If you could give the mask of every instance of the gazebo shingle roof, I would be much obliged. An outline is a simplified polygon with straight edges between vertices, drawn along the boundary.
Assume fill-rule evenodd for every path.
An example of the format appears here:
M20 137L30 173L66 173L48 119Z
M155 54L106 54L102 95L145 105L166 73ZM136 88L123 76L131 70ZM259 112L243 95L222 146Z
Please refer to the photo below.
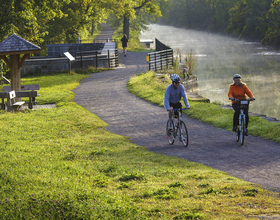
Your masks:
M39 52L40 49L42 49L38 46L20 37L15 34L13 34L1 42L0 43L0 55L15 54L32 53Z

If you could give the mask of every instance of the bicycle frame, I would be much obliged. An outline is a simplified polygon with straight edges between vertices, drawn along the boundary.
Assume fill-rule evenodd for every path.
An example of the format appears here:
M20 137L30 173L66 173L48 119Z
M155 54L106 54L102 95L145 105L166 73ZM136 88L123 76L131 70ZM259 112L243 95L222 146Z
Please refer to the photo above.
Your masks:
M239 124L238 129L241 130L241 121L243 117L244 123L245 125L246 123L246 119L244 111L245 107L246 109L248 105L246 101L246 104L240 104L239 107Z
M181 134L181 129L179 125L181 124L181 120L182 114L180 110L176 110L173 110L172 118L172 122L173 121L175 125L175 129L173 133L175 139L176 135L177 136L179 130L179 134ZM178 113L178 115L175 115L175 112L177 111ZM175 119L177 119L177 121L175 124Z
M244 109L248 108L250 101L254 101L252 99L248 99L244 100L235 99L233 100L238 102L239 114L239 118L238 116L239 123L236 132L236 139L238 142L239 140L242 146L244 144L244 140L246 125L246 119L244 111Z
M172 124L173 128L172 131L167 131L168 140L170 144L173 144L176 137L177 136L179 136L179 140L182 141L183 144L186 148L188 144L188 136L187 129L185 124L182 120L182 115L181 110L186 110L186 108L182 108L184 109L173 109L172 114ZM175 114L176 111L179 114ZM177 122L175 122L175 119L177 119ZM167 126L169 122L167 120Z

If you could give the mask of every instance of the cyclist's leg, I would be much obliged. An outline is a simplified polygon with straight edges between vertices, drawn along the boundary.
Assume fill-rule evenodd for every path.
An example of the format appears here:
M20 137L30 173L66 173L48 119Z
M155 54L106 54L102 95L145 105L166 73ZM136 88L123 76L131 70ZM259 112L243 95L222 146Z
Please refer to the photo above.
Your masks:
M172 121L172 129L169 128L169 120L167 120L166 131L167 132L167 136L169 144L171 144L171 146L174 142L174 137L173 133L174 129L174 125Z
M245 135L248 136L248 131L247 126L248 128L249 119L248 108L246 109L244 109L245 119Z
M245 110L244 108L244 112L246 120L246 129L248 127L249 119L248 109L249 110L247 107Z
M176 108L174 109L181 109L182 108L182 104L183 103L179 102L178 103L177 102L175 106ZM181 129L179 129L179 136L181 136ZM181 114L182 116L182 110L180 110ZM179 115L178 114L180 113L177 112L178 117ZM177 122L179 123L179 121ZM177 125L179 126L179 124ZM181 119L182 119L182 118L181 117Z
M244 143L245 130L245 126L246 120L244 114L241 119L241 124L240 139L241 145L245 144Z
M239 124L238 120L239 122L239 110L238 105L239 104L235 103L233 104L232 105L232 106L235 112L234 111L233 120L233 130L236 130L238 124Z
M173 129L172 128L172 118L173 112L171 111L168 112L169 124L169 130ZM172 103L169 103L171 108L172 106L174 109L174 107Z
M172 111L169 111L168 114L169 121L171 124L172 120Z

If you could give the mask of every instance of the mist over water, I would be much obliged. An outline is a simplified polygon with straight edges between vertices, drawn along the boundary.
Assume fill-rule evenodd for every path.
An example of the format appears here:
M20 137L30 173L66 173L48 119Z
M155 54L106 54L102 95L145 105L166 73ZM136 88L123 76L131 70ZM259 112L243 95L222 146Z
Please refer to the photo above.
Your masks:
M255 42L248 42L216 34L200 31L189 30L177 28L170 26L151 24L148 31L141 33L140 39L157 39L174 49L174 55L177 55L176 51L179 49L182 55L188 55L192 50L197 61L195 69L195 73L198 77L199 88L198 93L204 97L209 98L211 102L217 102L223 104L231 104L227 96L230 83L233 83L232 76L237 73L242 76L242 81L245 82L257 100L251 103L249 111L252 112L267 115L267 117L274 117L280 120L280 51L276 50L271 47L267 47ZM150 46L154 49L154 44Z

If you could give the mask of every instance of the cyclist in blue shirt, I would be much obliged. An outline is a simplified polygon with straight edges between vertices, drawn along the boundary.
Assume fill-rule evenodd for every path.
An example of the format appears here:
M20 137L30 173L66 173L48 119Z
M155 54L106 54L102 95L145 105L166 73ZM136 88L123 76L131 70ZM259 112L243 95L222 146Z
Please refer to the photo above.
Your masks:
M169 117L169 129L172 130L172 110L182 108L181 100L183 96L183 99L187 109L191 109L190 108L187 97L185 91L184 86L180 84L181 79L180 79L179 75L175 74L172 74L171 76L172 84L171 84L166 88L164 100L164 106L167 111L169 111L168 115Z

